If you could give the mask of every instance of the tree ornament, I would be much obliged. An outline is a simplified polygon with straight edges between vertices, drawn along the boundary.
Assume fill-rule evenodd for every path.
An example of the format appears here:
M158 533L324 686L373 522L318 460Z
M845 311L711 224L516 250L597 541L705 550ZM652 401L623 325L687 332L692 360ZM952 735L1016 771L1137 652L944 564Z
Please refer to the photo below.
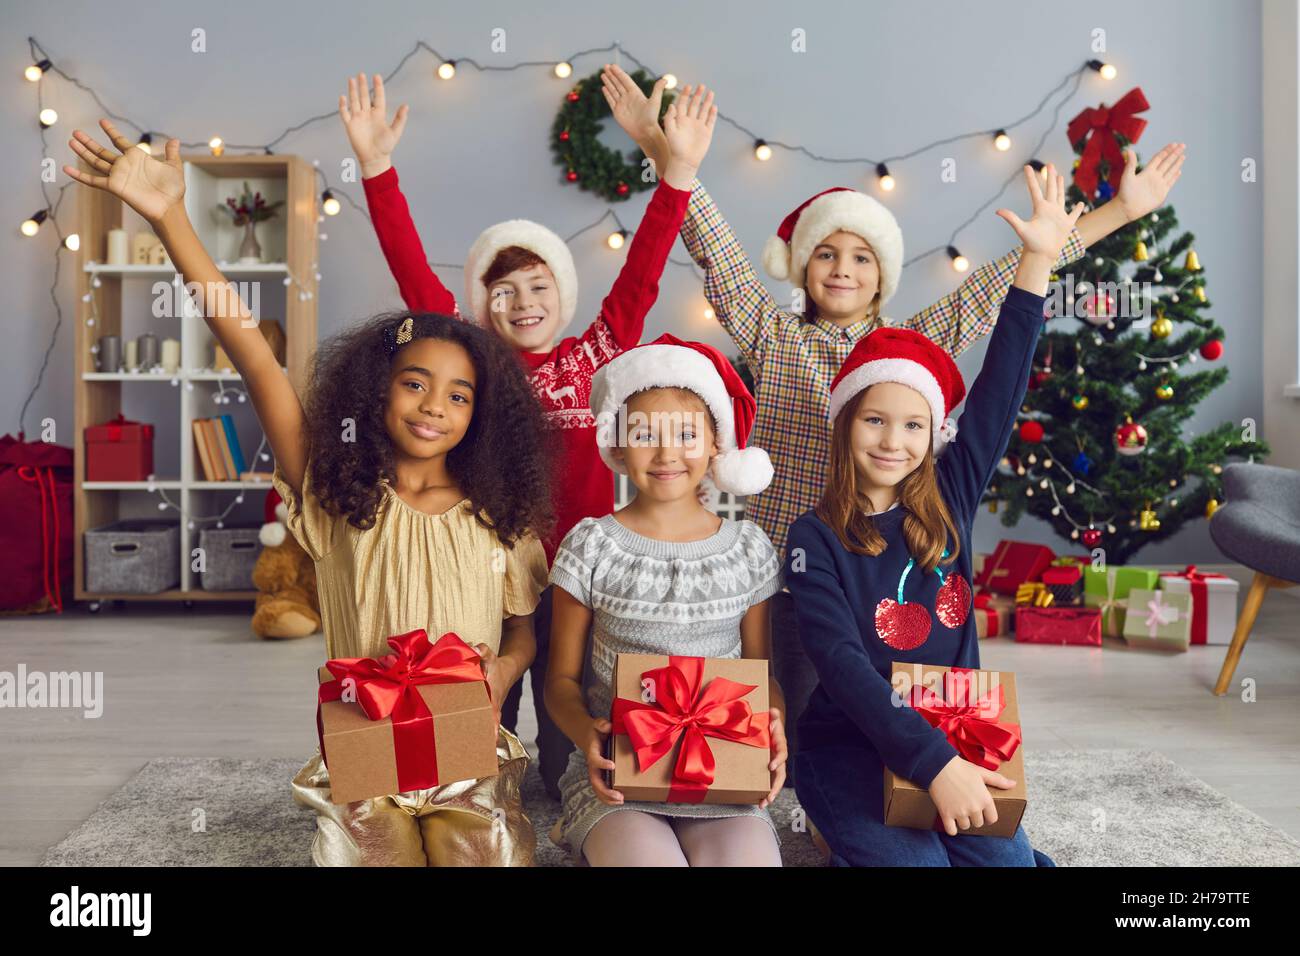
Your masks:
M1092 326L1102 326L1110 323L1115 316L1115 308L1113 299L1109 293L1094 293L1085 298L1084 304L1085 320Z
M1125 415L1126 422L1117 427L1114 434L1114 444L1118 453L1127 456L1134 456L1140 454L1146 450L1148 442L1148 435L1146 430L1141 424L1132 422L1131 416Z
M1216 499L1212 497L1207 502L1204 513L1206 518L1208 519L1212 517L1218 509L1219 503Z
M1161 524L1154 511L1148 508L1143 510L1139 516L1139 529L1148 532L1159 530Z
M1083 543L1090 549L1097 547L1100 543L1102 538L1102 533L1100 530L1090 526L1089 528L1084 530L1081 535Z
M1041 442L1044 436L1044 428L1038 421L1026 421L1021 424L1019 428L1019 437L1024 441L1030 443L1037 443Z
M1141 262L1148 261L1149 257L1147 247L1144 241L1138 240L1133 257L1134 261Z
M1205 303L1207 300L1206 294L1203 286L1197 285L1195 288L1195 295L1200 303Z
M566 174L566 180L569 182L575 182L579 179L578 174L574 169L569 169Z
M1219 359L1223 353L1223 346L1222 341L1217 339L1204 342L1199 350L1199 354L1204 358L1211 361Z
M1078 411L1082 411L1088 408L1090 401L1087 395L1079 393L1073 396L1071 403L1074 409Z
M570 134L569 130L564 130L559 133L559 139L563 142L568 142L570 139Z
M1184 267L1187 271L1199 271L1201 268L1198 257L1194 249L1189 248L1186 255Z
M1165 317L1162 311L1158 317L1151 323L1151 337L1158 340L1163 340L1171 334L1173 327L1172 321Z
M1172 386L1167 381L1163 381L1155 388L1155 395L1158 400L1167 401L1173 398L1174 390Z
M1080 451L1072 461L1071 466L1072 470L1077 473L1086 477L1089 471L1092 466L1093 462L1084 452Z

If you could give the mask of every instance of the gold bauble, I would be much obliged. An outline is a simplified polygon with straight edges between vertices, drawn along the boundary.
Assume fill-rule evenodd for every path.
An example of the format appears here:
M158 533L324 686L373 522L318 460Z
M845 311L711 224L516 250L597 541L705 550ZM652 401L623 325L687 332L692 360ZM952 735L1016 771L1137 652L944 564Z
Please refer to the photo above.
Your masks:
M1071 404L1075 410L1082 411L1088 408L1089 404L1089 399L1087 395L1077 394L1071 400Z
M1219 503L1215 498L1210 498L1207 503L1205 509L1205 516L1207 519L1212 518L1219 507Z
M1156 398L1163 401L1168 401L1173 397L1174 393L1173 387L1167 383L1162 383L1156 387L1155 392Z
M1173 327L1172 321L1162 315L1153 321L1151 327L1151 336L1156 339L1162 339L1166 338L1171 334Z
M1147 247L1144 241L1138 240L1134 254L1133 259L1139 262L1147 261L1149 258Z

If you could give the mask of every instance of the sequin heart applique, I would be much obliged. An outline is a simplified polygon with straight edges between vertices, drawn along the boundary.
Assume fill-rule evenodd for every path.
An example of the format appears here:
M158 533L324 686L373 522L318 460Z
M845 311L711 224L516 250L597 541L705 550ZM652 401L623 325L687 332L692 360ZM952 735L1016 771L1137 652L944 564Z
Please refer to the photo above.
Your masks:
M935 614L945 626L951 629L960 628L965 622L969 612L971 600L971 592L968 584L962 575L950 572L936 595Z
M901 650L910 650L919 647L927 640L931 625L929 610L921 604L914 602L901 604L890 598L884 598L878 604L875 611L875 624L879 638L889 646Z

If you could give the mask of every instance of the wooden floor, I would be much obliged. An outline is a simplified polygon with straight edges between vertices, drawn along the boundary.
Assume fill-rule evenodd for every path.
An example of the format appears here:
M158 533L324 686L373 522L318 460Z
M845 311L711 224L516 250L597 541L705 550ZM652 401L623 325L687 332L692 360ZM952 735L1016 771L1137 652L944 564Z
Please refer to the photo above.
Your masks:
M103 716L92 720L73 710L0 709L0 865L31 865L149 760L163 756L308 757L314 746L315 668L324 656L320 637L285 643L262 642L249 634L246 611L199 607L191 611L131 604L94 615L83 609L37 618L0 618L0 670L15 672L20 661L31 671L100 671L104 682ZM1210 693L1226 648L1200 647L1175 655L1131 650L1116 640L1099 649L1026 645L1000 639L981 641L982 666L1017 672L1027 745L1039 749L1154 749L1295 837L1300 838L1300 603L1287 592L1270 593L1238 670L1235 694L1218 699ZM1255 680L1255 702L1242 702L1239 686L1244 677ZM521 718L520 736L530 741L536 725Z

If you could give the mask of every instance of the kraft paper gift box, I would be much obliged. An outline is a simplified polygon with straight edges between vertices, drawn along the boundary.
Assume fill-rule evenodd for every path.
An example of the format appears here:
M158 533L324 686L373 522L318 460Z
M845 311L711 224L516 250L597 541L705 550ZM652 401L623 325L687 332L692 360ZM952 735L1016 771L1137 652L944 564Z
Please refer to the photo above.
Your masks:
M1188 648L1190 637L1192 602L1192 594L1139 588L1130 591L1123 635L1125 642L1133 646L1185 652Z
M1032 606L1019 606L1016 610L1015 638L1017 642L1068 645L1102 646L1101 613L1099 609L1080 607L1058 607L1053 605L1044 607Z
M1153 589L1158 588L1159 574L1154 568L1112 565L1104 568L1094 568L1090 566L1084 569L1084 604L1101 609L1103 635L1119 638L1124 633L1126 603L1131 590L1135 588Z
M1235 632L1237 617L1238 581L1223 574L1201 572L1192 564L1182 572L1160 574L1160 587L1168 593L1191 593L1192 600L1190 645L1229 645Z
M1015 607L1014 599L1004 595L998 595L984 590L975 595L973 612L976 621L977 637L983 638L1012 635Z
M317 725L323 758L329 772L332 802L339 804L495 775L498 771L496 752L496 721L478 653L452 632L431 645L423 629L388 639L395 653L378 658L334 659L319 669Z
M960 835L1013 837L1026 809L1027 799L1015 678L1014 673L893 662L891 683L904 705L915 707L933 727L943 724L949 740L964 758L999 772L1017 782L1013 789L987 788L997 808L998 820L978 828L958 831ZM944 830L928 790L884 768L885 825Z
M610 785L628 800L730 804L757 804L771 792L769 717L769 665L765 659L718 659L661 655L617 654L613 678L614 694L608 750L616 767L606 775Z
M1038 580L1043 570L1050 566L1054 556L1053 552L1045 546L1003 539L998 545L996 550L984 563L982 574L975 582L976 586L1004 594L1014 594L1019 584Z

